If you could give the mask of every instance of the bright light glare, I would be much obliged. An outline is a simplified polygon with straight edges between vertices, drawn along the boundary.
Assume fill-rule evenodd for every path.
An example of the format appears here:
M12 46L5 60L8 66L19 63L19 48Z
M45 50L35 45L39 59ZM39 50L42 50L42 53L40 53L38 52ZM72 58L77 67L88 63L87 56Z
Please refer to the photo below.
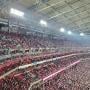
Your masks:
M73 33L70 31L68 31L68 34L71 35Z
M84 33L80 33L80 36L84 36Z
M10 11L10 13L18 16L23 17L24 16L24 12L17 10L13 8L11 8Z
M43 20L40 20L40 24L44 26L47 26L47 22Z
M65 32L65 30L66 29L62 28L61 27L60 32Z

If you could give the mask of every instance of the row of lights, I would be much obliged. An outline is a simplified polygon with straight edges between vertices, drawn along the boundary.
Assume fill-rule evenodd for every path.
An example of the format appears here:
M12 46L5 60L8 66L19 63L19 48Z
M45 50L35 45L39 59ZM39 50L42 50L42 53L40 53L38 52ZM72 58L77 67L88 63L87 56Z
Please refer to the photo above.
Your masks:
M10 11L10 13L16 15L20 17L24 17L24 12L18 10L13 8L11 8ZM43 26L47 27L48 25L46 21L44 20L40 20L40 24ZM60 32L64 33L65 31L65 29L64 28L60 28ZM67 32L68 35L72 35L72 32L70 31ZM84 33L80 33L80 36L84 36L85 34Z
M66 29L62 28L61 27L60 32L64 33L66 31L64 30ZM66 32L70 35L73 33L70 31Z
M60 32L64 33L66 31L64 30L66 29L62 28L61 27ZM70 35L73 33L70 31L67 32L69 36ZM84 33L80 33L80 36L84 36L85 34Z
M47 22L43 20L40 20L40 24L43 26L47 27ZM65 29L64 28L60 28L60 32L63 33L65 32ZM70 31L67 32L68 35L72 35L72 32ZM80 36L84 36L85 34L84 33L80 33Z

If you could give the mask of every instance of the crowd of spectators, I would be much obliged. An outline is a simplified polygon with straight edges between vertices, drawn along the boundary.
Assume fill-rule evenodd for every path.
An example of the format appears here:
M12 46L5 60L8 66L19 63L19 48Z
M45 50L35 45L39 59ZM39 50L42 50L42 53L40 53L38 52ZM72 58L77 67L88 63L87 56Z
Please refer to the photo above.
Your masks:
M44 90L90 90L90 69L89 71L90 67L89 65L90 63L90 59L86 59L84 60L77 65L76 65L73 67L67 70L62 72L52 79L51 79L48 81L44 83Z
M21 34L13 33L4 32L0 31L0 55L4 55L8 54L10 50L18 50L18 51L15 52L19 52L19 49L20 50L24 50L22 49L27 50L31 48L37 48L36 50L36 52L38 48L55 48L59 46L60 44L60 42L55 40L52 40L51 38L51 40L47 38L40 37L32 35L29 35L29 36ZM48 51L50 52L49 49ZM58 44L55 44L56 43Z
M27 55L23 56L19 56L14 58L7 59L1 63L0 64L0 75L2 75L7 72L13 69L22 65L30 64L36 62L44 60L46 60L58 57L70 54L73 52L70 53L61 54L57 53L56 53L44 55L36 56L31 56Z
M61 59L51 62L49 62L34 66L25 68L20 70L18 69L15 71L11 73L7 76L1 79L0 80L0 90L28 90L31 84L32 83L36 81L41 79L42 80L49 75L50 75L55 72L56 72L61 68L65 67L69 65L77 60L82 57L85 58L85 56L81 55L83 56L75 56ZM89 67L88 67L90 62L88 61L90 60L85 60L84 62L79 64L80 65L76 65L70 69L67 70L62 72L44 83L43 85L43 89L46 90L88 90L90 89L89 86L84 86L87 85L89 81L90 82L88 77L89 77ZM12 50L14 49L18 50L23 49L27 49L27 50L31 48L31 47L36 48L53 48L60 47L60 42L59 42L55 40L50 40L47 38L43 38L35 36L27 36L19 34L3 32L0 32L0 55L4 55L8 54L8 51L12 49ZM35 56L25 55L20 56L16 57L14 57L7 59L1 63L0 64L0 76L3 75L11 70L16 68L22 65L30 64L36 62L44 60L46 60L62 56L74 53L75 52L67 52L63 54L55 51L56 52L50 53L52 52L44 52L43 54ZM85 78L87 80L84 84L83 81ZM82 76L77 76L80 75ZM88 76L86 76L87 74ZM83 77L84 79L82 79ZM37 88L36 90L38 90ZM47 53L49 54L46 54ZM86 64L83 64L84 63Z
M42 79L48 76L49 75L53 74L53 73L58 71L59 69L67 66L72 63L76 61L75 56L73 59L72 57L72 61L70 58L56 61L54 62L46 63L39 65L31 67L26 68L24 69L18 70L12 73L8 76L2 79L1 78L0 85L1 90L28 90L28 89L31 84L32 83L40 79ZM46 81L45 82L43 86L44 90L90 90L88 89L89 87L87 86L83 87L84 83L85 85L90 82L89 79L89 62L90 64L89 60L85 60L85 61L80 62L79 66L78 64L69 69L65 70L58 74L54 77L50 78L50 80ZM83 81L84 79L85 83ZM83 80L81 79L84 78ZM86 89L81 89L84 88ZM88 74L88 78L87 76ZM37 90L36 88L35 90ZM78 85L79 84L81 85Z

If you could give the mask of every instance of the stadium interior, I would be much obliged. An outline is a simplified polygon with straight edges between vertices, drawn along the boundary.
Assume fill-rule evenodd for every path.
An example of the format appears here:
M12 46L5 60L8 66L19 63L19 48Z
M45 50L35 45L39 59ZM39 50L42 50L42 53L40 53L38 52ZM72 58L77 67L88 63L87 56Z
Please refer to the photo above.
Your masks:
M90 0L0 0L0 90L90 90Z

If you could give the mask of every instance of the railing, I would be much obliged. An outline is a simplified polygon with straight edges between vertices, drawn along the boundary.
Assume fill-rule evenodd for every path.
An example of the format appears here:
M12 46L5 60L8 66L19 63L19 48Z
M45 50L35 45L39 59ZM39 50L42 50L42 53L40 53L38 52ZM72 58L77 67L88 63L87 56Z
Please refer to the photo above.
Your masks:
M49 59L36 62L33 63L20 66L17 67L11 70L0 76L0 79L4 78L13 72L20 69L24 69L29 67L32 66L40 65L41 64L45 63L49 62L47 63L51 62L62 59L74 56L79 56L78 59L79 57L80 59L80 54L83 58L84 56L89 54L90 57L90 52L86 52L88 53L77 53L63 56L61 56L54 58Z

